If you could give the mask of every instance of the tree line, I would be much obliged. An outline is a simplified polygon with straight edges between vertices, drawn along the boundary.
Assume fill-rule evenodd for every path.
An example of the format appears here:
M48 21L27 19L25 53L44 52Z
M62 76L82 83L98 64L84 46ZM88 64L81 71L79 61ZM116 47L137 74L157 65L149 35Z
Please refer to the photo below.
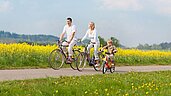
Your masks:
M148 45L150 44L146 44L142 45L144 44L140 44L135 48L139 49L144 50L171 50L171 41L170 43L166 42L158 44L156 44Z
M16 43L20 42L18 43L23 42L27 42L32 43L30 42L43 43L52 43L56 42L59 38L55 36L49 35L28 35L22 34L22 35L14 33L8 32L0 31L0 41L3 43L10 42L8 43L13 42L18 42Z

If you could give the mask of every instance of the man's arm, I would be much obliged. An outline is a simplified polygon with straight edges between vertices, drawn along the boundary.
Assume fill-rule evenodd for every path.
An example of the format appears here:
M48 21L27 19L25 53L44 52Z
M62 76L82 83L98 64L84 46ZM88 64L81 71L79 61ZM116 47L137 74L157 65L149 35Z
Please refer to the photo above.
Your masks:
M63 31L60 36L60 40L61 42L66 32L65 27L64 25Z
M60 40L61 42L64 36L64 33L63 32L60 36Z

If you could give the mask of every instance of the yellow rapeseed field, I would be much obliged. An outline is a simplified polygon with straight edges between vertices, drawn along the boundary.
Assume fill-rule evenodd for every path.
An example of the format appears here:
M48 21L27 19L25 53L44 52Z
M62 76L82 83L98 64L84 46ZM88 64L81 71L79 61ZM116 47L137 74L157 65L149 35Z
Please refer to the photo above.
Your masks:
M23 44L0 44L0 68L3 68L7 66L18 67L29 66L33 66L44 67L48 66L48 60L47 60L50 53L53 49L57 48L57 46L55 45L51 46L49 45L45 46L35 45L29 45L25 43L21 43ZM115 56L115 61L120 64L127 65L137 65L158 64L171 64L171 52L167 52L156 50L145 51L136 49L124 49L118 48L118 51ZM81 48L83 51L83 47L79 46L77 46L73 48ZM93 53L93 50L91 50L91 53Z

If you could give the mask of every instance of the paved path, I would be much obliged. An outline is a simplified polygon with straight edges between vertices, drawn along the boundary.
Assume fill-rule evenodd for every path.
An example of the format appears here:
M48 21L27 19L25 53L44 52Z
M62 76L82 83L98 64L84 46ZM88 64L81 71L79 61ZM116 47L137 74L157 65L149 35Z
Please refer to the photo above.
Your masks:
M87 68L82 72L78 72L77 70L73 70L70 68L63 68L59 70L47 69L25 69L9 70L0 70L0 81L13 80L20 80L29 79L40 78L51 77L68 76L74 76L87 75L98 74L102 74L102 72L93 71L95 70L92 68ZM131 71L140 72L145 72L158 71L167 70L171 70L171 66L124 66L120 67L116 67L116 72L118 73L122 73Z

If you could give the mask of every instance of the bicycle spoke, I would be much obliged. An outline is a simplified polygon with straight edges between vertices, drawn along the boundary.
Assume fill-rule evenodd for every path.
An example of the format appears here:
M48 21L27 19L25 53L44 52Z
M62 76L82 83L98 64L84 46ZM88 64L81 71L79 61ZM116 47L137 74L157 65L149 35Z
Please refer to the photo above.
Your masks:
M60 50L58 49L53 50L50 54L49 59L49 63L50 67L56 70L60 69L63 65L64 63L64 57Z

